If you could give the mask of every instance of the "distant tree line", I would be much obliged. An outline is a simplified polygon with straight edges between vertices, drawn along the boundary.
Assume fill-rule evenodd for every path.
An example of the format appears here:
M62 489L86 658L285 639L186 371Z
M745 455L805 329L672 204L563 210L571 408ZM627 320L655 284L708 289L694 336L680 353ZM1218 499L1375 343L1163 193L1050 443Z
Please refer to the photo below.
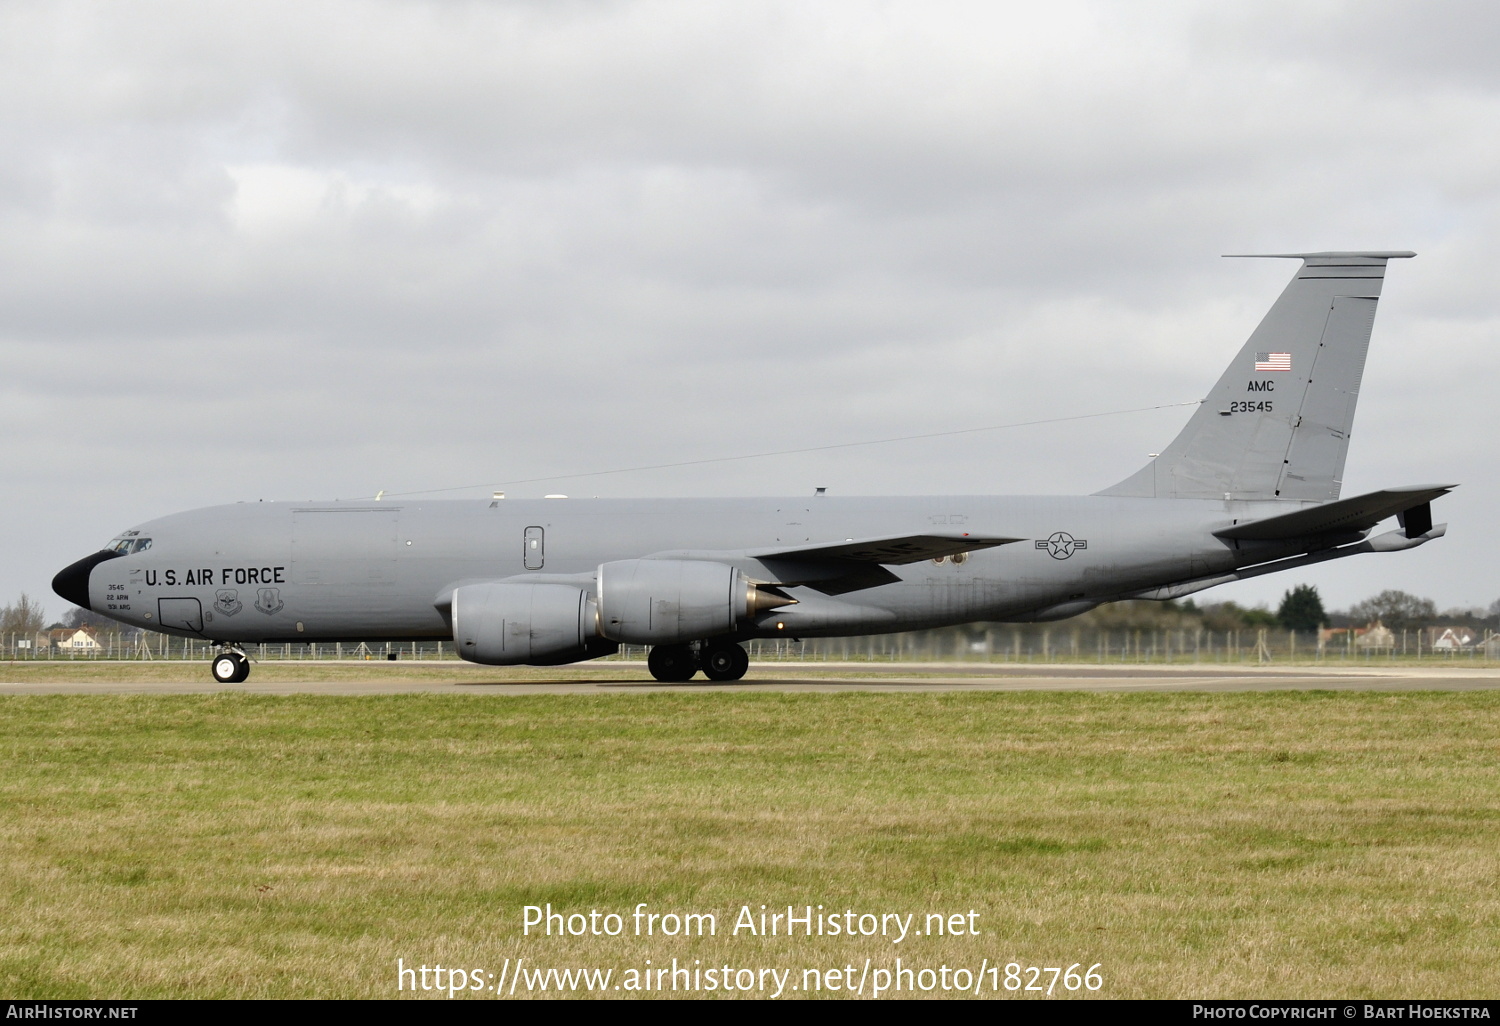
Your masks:
M128 636L139 632L138 628L131 627L100 614L73 605L59 620L48 623L44 607L23 592L14 603L0 607L0 636L29 636L56 629L71 629L86 628L99 632L121 633Z
M1396 632L1436 625L1462 625L1500 629L1500 599L1485 608L1457 608L1439 611L1433 600L1398 590L1385 590L1344 610L1327 610L1315 585L1301 584L1285 592L1275 612L1264 606L1245 608L1231 601L1198 605L1191 599L1180 602L1120 602L1101 607L1068 622L1101 629L1122 628L1199 628L1220 632L1264 627L1310 632L1329 627L1363 627L1377 620Z
M1300 584L1286 591L1275 611L1266 606L1244 607L1232 601L1199 604L1192 599L1165 602L1133 600L1110 603L1060 623L1087 630L1158 629L1228 632L1268 628L1310 633L1329 627L1363 627L1377 620L1396 632L1436 625L1462 625L1500 630L1500 599L1487 608L1458 608L1439 611L1434 601L1399 590L1387 590L1343 610L1327 610L1315 585Z
M0 608L0 635L35 635L44 629L45 615L43 608L23 592L15 603Z

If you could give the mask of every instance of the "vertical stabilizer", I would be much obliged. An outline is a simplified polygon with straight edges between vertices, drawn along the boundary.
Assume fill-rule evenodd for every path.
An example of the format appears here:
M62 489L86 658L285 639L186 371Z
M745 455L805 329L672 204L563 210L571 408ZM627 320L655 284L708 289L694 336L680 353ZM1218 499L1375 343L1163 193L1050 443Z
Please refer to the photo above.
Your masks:
M1351 426L1377 304L1388 259L1415 256L1410 252L1328 252L1267 255L1302 259L1301 268L1177 438L1150 463L1101 495L1178 498L1286 499L1325 501L1339 498Z

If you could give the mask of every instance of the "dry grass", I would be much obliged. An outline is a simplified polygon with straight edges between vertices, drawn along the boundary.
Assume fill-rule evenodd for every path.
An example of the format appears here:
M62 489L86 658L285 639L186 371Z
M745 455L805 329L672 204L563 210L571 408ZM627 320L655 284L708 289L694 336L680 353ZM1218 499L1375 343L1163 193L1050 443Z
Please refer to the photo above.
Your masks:
M1495 992L1500 919L1500 695L1493 692L1152 694L1000 693L791 695L722 692L593 696L13 696L0 700L0 991L10 996L395 996L395 961L493 968L518 955L543 965L616 967L698 959L705 965L801 967L894 962L937 965L1102 963L1105 996L1485 996ZM979 910L982 937L885 940L731 938L727 928L740 904L909 912ZM521 906L550 902L565 909L719 911L720 936L698 940L521 937Z

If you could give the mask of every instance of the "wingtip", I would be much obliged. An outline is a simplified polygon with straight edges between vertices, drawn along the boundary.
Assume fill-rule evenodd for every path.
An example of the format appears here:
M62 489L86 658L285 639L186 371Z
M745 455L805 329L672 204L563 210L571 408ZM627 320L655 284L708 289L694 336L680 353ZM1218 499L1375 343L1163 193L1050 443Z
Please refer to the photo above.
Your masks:
M1397 493L1408 492L1412 493L1436 491L1450 491L1461 486L1458 484L1431 483L1427 484L1404 486L1394 486L1384 490Z

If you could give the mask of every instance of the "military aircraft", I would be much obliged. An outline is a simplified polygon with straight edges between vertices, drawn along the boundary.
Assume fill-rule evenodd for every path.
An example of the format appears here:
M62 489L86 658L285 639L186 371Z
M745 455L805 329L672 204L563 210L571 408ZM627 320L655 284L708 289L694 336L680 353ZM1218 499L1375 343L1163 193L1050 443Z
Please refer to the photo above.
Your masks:
M1411 549L1446 533L1432 522L1431 502L1456 485L1400 486L1341 500L1341 481L1366 353L1387 262L1411 252L1267 253L1301 260L1297 273L1175 440L1137 472L1093 495L679 499L516 499L239 503L166 516L134 527L57 575L52 588L67 600L130 625L213 642L212 677L228 684L248 678L247 644L451 640L461 657L482 664L558 665L615 653L622 643L650 646L648 669L658 681L739 679L748 668L747 638L865 635L985 621L1031 622L1064 619L1117 599L1175 599L1228 582L1359 554ZM1393 516L1399 526L1371 538L1372 528Z

